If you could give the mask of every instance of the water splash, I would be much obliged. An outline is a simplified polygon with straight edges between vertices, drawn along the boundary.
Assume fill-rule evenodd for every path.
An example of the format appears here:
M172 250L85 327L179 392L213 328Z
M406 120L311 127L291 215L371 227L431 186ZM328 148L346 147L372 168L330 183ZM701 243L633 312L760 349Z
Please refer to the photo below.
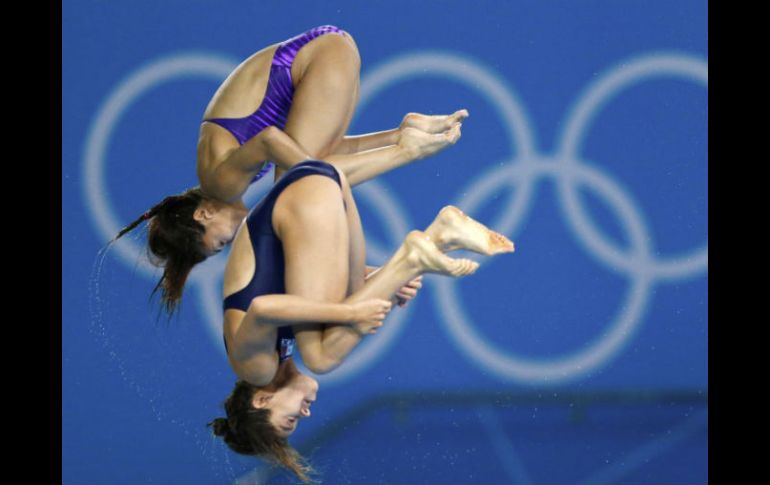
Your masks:
M236 475L229 458L228 449L203 425L196 426L164 410L161 403L171 403L172 407L166 409L175 409L170 395L165 395L158 389L154 390L140 384L129 368L125 357L129 353L120 351L118 334L123 312L111 311L113 306L113 296L104 294L109 287L109 255L113 245L120 242L111 241L99 249L95 257L88 280L88 292L89 330L105 354L109 356L124 383L144 401L148 404L153 415L158 422L170 423L180 429L190 443L194 443L208 463L213 472L220 481L232 483ZM166 375L171 373L168 359L154 359L160 362L153 361L153 368L160 366L161 376L163 367L167 370ZM164 339L156 337L155 341L167 350L170 346ZM133 237L137 239L144 236L138 231ZM148 351L146 359L153 358ZM165 357L170 353L164 351Z

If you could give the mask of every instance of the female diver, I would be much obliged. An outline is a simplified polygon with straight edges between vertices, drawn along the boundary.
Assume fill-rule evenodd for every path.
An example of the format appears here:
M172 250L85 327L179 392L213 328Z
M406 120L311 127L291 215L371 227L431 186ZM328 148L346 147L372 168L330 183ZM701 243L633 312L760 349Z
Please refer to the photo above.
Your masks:
M197 168L200 186L166 198L120 232L117 238L149 219L148 246L152 262L163 267L163 273L154 291L161 290L161 299L167 311L172 314L181 299L183 286L192 268L228 244L248 211L241 199L249 185L267 173L273 161L277 164L275 178L279 178L284 170L303 160L321 158L339 168L353 186L392 169L436 153L459 140L461 122L469 115L464 109L443 117L408 113L397 129L357 136L345 136L358 99L360 59L356 44L349 34L334 26L321 26L257 52L241 63L218 88L205 111L199 134Z
M490 255L513 251L513 245L507 238L490 230L452 206L444 207L425 231L411 231L388 262L364 280L363 264L365 247L356 205L345 174L326 162L310 160L297 164L283 175L264 198L252 209L236 234L224 274L224 339L229 361L239 380L224 405L227 417L214 419L210 424L235 452L264 457L293 471L300 479L307 481L312 468L288 443L288 436L296 429L299 419L310 416L311 403L315 400L319 383L298 371L291 358L295 344L306 367L315 374L327 373L337 367L366 334L374 333L391 308L390 299L406 284L425 272L457 277L473 274L479 263L466 259L452 259L443 253L460 248Z

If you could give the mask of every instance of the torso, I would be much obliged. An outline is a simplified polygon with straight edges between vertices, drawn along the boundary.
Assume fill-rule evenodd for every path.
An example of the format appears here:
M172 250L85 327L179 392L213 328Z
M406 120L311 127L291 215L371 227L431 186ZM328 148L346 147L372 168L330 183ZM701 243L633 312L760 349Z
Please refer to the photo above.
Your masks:
M212 98L205 111L202 119L221 118L236 118L248 116L256 110L262 102L267 88L271 63L278 44L274 44L257 52L242 62L226 79L220 86ZM241 145L228 130L216 124L202 121L199 132L197 169L200 178L213 171L219 163L224 160L231 151L236 149ZM299 70L299 61L294 63ZM294 77L294 65L291 73Z
M238 347L236 336L247 312L234 308L224 310L223 335L228 348L228 359L234 371L240 378L251 381L250 376L261 374L267 365L279 365L279 356L275 348L275 343L278 336L278 331L269 332L264 346L260 346L261 352L250 352L246 355L238 355L237 351ZM233 242L224 273L224 297L229 296L245 288L251 281L256 269L256 259L248 226L244 220L237 232Z

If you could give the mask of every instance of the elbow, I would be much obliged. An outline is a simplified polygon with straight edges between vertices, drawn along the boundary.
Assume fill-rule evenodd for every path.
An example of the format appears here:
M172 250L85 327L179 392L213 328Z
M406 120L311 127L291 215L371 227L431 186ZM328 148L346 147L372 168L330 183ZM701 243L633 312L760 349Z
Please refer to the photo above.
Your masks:
M260 296L253 298L247 310L247 312L255 316L258 321L267 319L270 312L269 306L265 299Z
M271 125L264 128L260 134L263 143L265 147L271 147L275 145L285 135L280 128Z

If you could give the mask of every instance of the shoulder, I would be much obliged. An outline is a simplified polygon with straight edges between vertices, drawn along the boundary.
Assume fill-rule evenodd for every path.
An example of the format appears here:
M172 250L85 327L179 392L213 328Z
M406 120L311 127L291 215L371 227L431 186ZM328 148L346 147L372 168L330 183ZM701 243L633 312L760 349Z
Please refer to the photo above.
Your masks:
M238 377L256 386L264 386L269 384L274 378L279 366L279 361L277 353L274 348L269 352L261 352L252 356L247 360L242 362L234 368Z

